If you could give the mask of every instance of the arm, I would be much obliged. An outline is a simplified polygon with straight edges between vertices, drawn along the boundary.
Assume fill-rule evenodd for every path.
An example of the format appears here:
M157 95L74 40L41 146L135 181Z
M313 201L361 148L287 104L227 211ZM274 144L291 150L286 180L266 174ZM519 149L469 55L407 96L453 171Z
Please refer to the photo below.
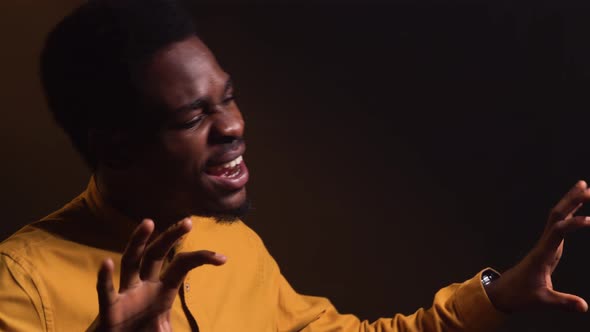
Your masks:
M42 302L36 286L32 279L31 274L26 272L24 268L9 256L0 253L0 330L5 331L44 331L48 330L44 317L45 315Z
M553 288L551 276L558 264L563 252L564 238L567 234L583 228L590 227L590 217L573 215L584 203L590 201L590 189L584 181L580 181L567 193L551 211L544 232L536 245L523 260L507 271L499 279L483 288L480 275L460 285L454 284L437 292L431 309L421 309L409 316L396 315L392 318L383 318L372 323L361 321L353 315L340 315L327 299L298 295L281 276L280 297L280 331L357 331L361 332L378 331L382 332L427 331L491 331L498 326L504 316L501 312L514 313L548 308L581 312L588 311L588 303L579 296L558 292Z
M374 322L362 321L353 315L340 314L330 302L324 298L299 295L294 291L285 279L281 275L280 284L279 309L280 308L279 331L294 331L317 332L326 331L393 332L430 331L434 332L443 331L471 331L476 332L493 331L503 320L505 315L496 310L487 297L481 281L481 273L462 284L454 284L438 291L434 298L433 305L428 309L420 309L413 314L408 316L398 314L391 318L381 318Z

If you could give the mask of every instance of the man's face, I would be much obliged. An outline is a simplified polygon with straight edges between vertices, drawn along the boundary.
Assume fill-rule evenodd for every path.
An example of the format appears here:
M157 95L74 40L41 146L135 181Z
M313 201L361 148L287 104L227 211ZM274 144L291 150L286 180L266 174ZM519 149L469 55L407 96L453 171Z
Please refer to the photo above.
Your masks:
M157 136L153 144L149 144L136 170L150 185L153 190L154 200L162 204L161 209L170 210L180 214L199 214L225 216L234 214L243 209L246 203L246 193L245 186L248 180L248 171L242 157L245 151L244 135L244 120L234 100L232 83L228 74L222 70L209 49L195 36L161 49L147 65L141 84L149 106L157 110L161 119Z

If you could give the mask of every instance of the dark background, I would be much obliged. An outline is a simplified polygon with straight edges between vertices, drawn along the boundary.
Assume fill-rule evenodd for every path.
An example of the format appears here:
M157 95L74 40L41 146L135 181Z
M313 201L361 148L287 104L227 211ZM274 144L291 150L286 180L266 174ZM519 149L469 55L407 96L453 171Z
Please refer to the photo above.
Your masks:
M245 221L259 233L297 291L329 297L340 311L371 320L429 305L437 288L467 279L486 266L506 270L529 250L541 233L549 208L579 179L590 179L588 90L590 71L590 6L572 1L422 1L375 3L278 1L190 3L200 26L201 35L236 81L238 101L247 119L248 163L252 175L249 187L255 208ZM19 4L2 4L3 76L0 83L4 105L3 137L1 238L62 205L85 188L88 172L47 114L36 77L36 62L44 34L76 1L47 4L27 0ZM554 278L557 288L590 299L589 270L590 232L582 231L569 237L566 252ZM502 331L586 331L590 326L590 314L536 313L512 316Z

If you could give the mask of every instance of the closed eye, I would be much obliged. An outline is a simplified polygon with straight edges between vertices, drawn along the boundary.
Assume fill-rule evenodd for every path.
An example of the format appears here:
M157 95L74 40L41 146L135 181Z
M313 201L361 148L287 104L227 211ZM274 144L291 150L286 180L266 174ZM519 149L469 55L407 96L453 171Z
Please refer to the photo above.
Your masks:
M227 105L234 101L236 100L234 99L236 99L234 95L231 95L226 97L222 100L222 104L225 105Z
M201 114L192 119L187 122L176 124L171 127L174 129L182 130L189 129L196 127L204 118L206 114Z

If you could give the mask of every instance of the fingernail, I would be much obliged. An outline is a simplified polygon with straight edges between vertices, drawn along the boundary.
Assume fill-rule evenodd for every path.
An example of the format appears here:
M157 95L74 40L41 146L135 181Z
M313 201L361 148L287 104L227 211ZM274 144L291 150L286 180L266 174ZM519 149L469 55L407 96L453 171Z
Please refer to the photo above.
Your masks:
M216 258L223 260L227 259L228 258L224 255L219 253L214 253L213 257L214 256Z

